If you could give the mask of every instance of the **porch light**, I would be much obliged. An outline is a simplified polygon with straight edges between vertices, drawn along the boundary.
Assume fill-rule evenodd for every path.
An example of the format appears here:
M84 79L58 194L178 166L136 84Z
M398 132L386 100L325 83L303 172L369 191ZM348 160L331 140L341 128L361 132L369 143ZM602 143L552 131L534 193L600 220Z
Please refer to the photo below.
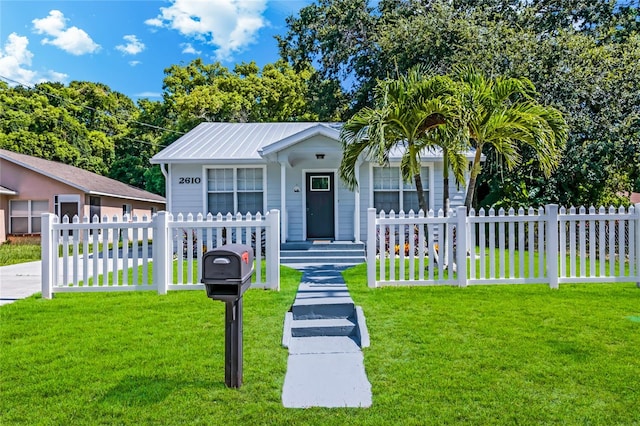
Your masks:
M297 185L296 184L293 188L293 190L295 193L299 193L300 191L300 187Z

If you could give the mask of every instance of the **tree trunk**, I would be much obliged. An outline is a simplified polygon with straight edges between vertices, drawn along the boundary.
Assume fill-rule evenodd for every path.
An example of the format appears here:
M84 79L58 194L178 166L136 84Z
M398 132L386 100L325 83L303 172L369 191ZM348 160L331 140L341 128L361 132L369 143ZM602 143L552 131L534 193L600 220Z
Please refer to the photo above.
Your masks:
M449 203L449 168L448 153L446 149L443 149L443 203L444 215L448 217Z
M419 204L420 209L424 211L425 216L427 216L428 208L426 200L424 196L424 191L421 179L420 172L414 176L414 177ZM429 242L428 241L428 225L424 223L424 233L425 243ZM434 259L436 264L438 264L439 260L438 252L434 248ZM433 248L427 246L427 251Z
M478 145L475 154L468 187L465 199L465 207L469 210L472 206L473 199L475 191L476 181L480 171L480 165L482 149L482 145Z
M426 217L427 211L428 213L428 208L426 200L424 196L424 191L420 173L417 173L414 177L419 204L419 208L423 210Z

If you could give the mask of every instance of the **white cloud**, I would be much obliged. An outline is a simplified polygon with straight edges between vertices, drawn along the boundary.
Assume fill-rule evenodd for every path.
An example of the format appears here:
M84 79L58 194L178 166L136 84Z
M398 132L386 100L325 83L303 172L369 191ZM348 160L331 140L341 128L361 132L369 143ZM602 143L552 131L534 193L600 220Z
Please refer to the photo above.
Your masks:
M130 66L134 67L142 63L141 61L137 61L133 60L135 61L130 61L129 64Z
M134 35L126 35L122 38L128 43L125 45L117 45L115 48L125 54L134 55L138 54L144 50L146 46Z
M8 37L4 47L0 46L0 75L14 81L8 83L13 86L18 83L22 84L31 85L45 81L64 81L68 78L67 74L57 72L50 70L41 75L28 68L32 65L33 53L28 50L29 41L27 37L19 35L15 33L11 33Z
M161 98L162 96L162 94L158 92L143 92L135 94L134 93L134 97L141 98Z
M45 34L54 36L58 36L63 32L66 25L66 20L61 12L57 10L51 10L46 18L39 19L35 19L32 21L34 28L38 34Z
M209 0L205 2L201 0L172 0L172 6L160 8L160 15L144 22L149 26L169 28L178 31L185 36L197 39L217 47L214 52L218 60L231 60L234 54L242 51L249 45L256 41L258 31L268 24L263 15L266 9L267 0Z
M66 29L66 22L67 20L61 12L57 10L51 10L46 18L38 19L34 19L32 23L37 34L44 34L53 38L44 38L41 44L51 44L73 55L81 55L89 53L94 53L100 49L100 45L96 44L85 31L74 26Z
M201 51L196 50L192 45L191 43L184 43L180 45L183 48L182 53L187 54L201 55Z

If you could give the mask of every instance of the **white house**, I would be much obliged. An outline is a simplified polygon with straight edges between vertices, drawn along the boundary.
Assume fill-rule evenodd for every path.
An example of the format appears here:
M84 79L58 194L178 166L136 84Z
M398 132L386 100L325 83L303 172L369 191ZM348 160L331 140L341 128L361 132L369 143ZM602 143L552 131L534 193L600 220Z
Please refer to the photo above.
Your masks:
M167 209L174 214L203 213L264 213L272 209L281 210L282 242L316 240L363 241L366 237L366 211L370 206L384 211L419 210L415 185L402 182L399 170L399 156L391 156L390 167L383 167L363 159L357 167L358 191L349 191L339 179L338 170L343 155L339 134L341 125L334 123L202 123L153 157L150 162L160 165L167 179L166 188ZM442 155L426 152L422 158L422 177L429 206L435 210L442 208ZM463 204L465 188L458 188L452 180L450 191L451 207Z

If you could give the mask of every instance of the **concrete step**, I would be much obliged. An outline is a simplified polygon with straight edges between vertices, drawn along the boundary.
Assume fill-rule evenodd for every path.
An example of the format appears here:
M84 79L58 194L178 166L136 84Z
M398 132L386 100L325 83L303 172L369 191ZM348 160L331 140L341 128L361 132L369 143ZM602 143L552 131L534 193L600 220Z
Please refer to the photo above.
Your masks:
M343 318L335 318L331 319L319 319L291 320L291 337L333 336L351 336L357 334L357 324L349 319Z
M319 319L348 318L354 316L355 306L351 298L347 297L322 297L316 298L312 297L306 298L297 298L292 307L293 318L296 320L311 319Z
M358 250L338 249L336 250L281 250L280 254L281 258L292 257L344 257L359 256L364 257L365 253L364 250Z
M344 264L355 265L360 264L366 261L365 256L334 257L333 258L327 257L321 257L298 256L294 257L281 257L281 264Z
M329 242L325 243L309 242L289 242L281 245L281 264L289 265L312 264L346 265L351 266L360 264L366 261L365 252L363 243L344 242Z
M300 242L289 242L281 244L281 250L311 250L315 251L328 250L365 250L365 243L343 242L337 241L325 243L317 243L306 241L302 241Z

